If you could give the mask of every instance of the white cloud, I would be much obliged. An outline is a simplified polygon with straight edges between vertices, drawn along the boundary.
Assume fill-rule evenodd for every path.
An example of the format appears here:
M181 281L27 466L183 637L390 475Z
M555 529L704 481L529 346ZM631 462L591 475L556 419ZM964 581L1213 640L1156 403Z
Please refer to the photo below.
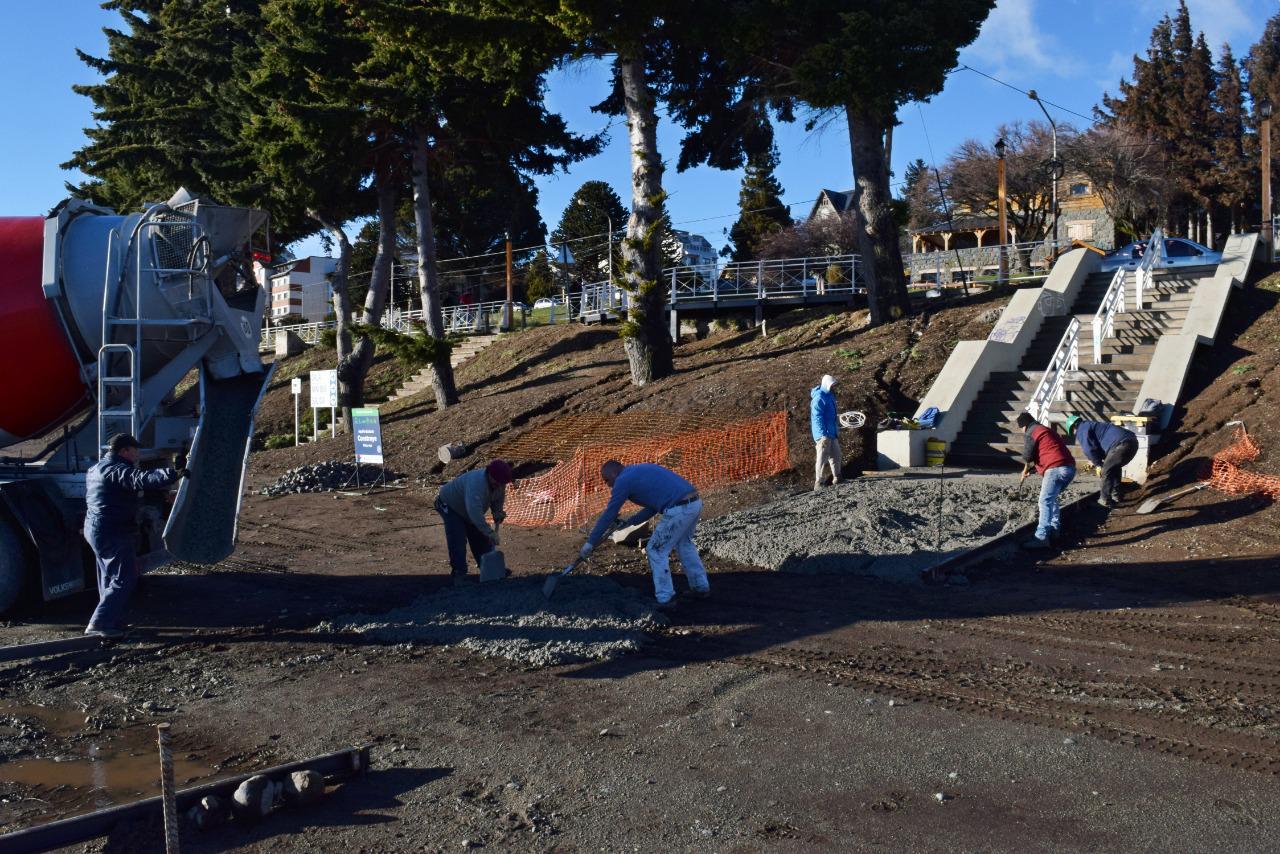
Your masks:
M998 0L997 5L983 25L978 38L965 52L973 57L998 77L1006 75L1017 77L1028 71L1051 71L1064 76L1074 75L1078 70L1078 64L1074 58L1060 47L1054 37L1040 28L1035 22L1036 0Z

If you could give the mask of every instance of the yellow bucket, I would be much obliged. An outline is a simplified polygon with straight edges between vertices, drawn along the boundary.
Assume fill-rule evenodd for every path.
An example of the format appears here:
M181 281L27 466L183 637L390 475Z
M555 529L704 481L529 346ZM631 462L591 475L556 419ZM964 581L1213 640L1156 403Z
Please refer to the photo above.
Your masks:
M926 466L943 466L945 458L946 442L940 439L931 438L926 440Z

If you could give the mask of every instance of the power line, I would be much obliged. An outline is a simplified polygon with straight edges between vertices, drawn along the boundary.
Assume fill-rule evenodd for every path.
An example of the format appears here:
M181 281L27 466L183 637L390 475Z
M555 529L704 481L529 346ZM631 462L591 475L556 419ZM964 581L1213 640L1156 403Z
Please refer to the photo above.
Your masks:
M970 71L1019 93L1030 97L1030 92L963 63L954 71ZM1037 96L1037 100L1054 107L1061 111L1080 118L1091 124L1096 124L1097 120L1056 103Z

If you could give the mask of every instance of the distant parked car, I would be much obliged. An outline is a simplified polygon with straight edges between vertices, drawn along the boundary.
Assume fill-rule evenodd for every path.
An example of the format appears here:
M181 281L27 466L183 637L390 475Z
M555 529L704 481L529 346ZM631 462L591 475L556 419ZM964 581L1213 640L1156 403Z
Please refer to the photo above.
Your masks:
M1215 265L1221 261L1221 253L1189 240L1181 238L1164 238L1164 267ZM1106 255L1101 262L1100 270L1106 272L1113 271L1122 267L1128 270L1137 269L1147 248L1147 241L1129 244Z
M555 307L557 303L554 299L548 298L539 298L533 305L534 310L543 309L549 309Z

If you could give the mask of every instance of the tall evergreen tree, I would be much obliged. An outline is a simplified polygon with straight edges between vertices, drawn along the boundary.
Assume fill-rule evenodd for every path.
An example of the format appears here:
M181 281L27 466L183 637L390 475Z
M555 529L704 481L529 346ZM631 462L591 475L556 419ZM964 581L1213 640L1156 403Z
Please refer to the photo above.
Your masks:
M904 174L903 192L901 198L906 202L908 215L906 224L909 228L916 229L936 224L942 219L945 214L937 177L933 171L923 160L919 158L907 165Z
M560 246L566 247L573 260L569 273L578 282L591 283L603 280L609 266L610 226L614 233L612 238L615 268L617 272L618 233L626 224L627 212L616 192L604 181L590 180L583 183L570 198L550 239L553 247L558 254Z
M1255 183L1256 168L1254 159L1246 155L1246 114L1244 100L1244 89L1239 68L1229 45L1224 43L1217 71L1216 106L1216 126L1214 137L1215 182L1217 189L1216 202L1225 209L1227 217L1226 225L1234 234L1243 224L1244 204L1249 198Z
M1249 95L1255 107L1264 101L1270 101L1274 108L1280 109L1280 11L1268 20L1261 37L1250 49L1243 64L1247 73Z
M770 236L790 227L793 223L789 208L782 203L783 187L774 173L779 161L776 147L771 144L768 149L748 156L739 196L740 215L729 231L730 245L723 251L734 261L748 261L756 258L762 242Z

